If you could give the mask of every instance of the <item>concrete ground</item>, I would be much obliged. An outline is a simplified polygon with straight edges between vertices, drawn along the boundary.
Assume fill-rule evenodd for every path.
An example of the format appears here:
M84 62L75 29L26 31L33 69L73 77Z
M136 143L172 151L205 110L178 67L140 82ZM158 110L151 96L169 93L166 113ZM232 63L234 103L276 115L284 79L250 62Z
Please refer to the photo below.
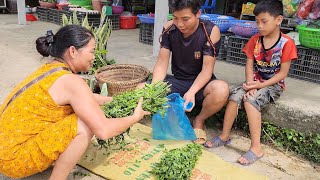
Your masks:
M52 23L38 22L34 22L24 26L17 25L17 15L0 15L0 78L0 102L2 102L12 88L31 72L47 61L38 54L35 48L35 39L40 36L45 34L47 30L53 29L54 31L60 27ZM264 158L250 166L244 167L234 162L250 147L250 140L233 132L232 137L232 145L215 149L210 149L209 151L218 155L226 161L235 165L267 176L271 179L291 179L297 180L301 179L310 180L320 179L320 167L315 165L288 152L283 152L266 145L263 146L265 154ZM151 70L157 58L152 56L152 46L142 44L138 42L139 29L134 30L118 30L113 32L108 44L109 56L115 58L118 63L127 63L143 65ZM309 116L319 117L320 108L319 104L320 100L320 85L288 78L287 81L287 91L281 98L278 103L288 108L287 111L298 111L304 114L309 113ZM215 69L215 73L220 79L224 79L232 85L244 81L244 68L239 66L229 64L222 61L217 61ZM99 180L104 178L95 175L78 166L77 165L67 179L79 179L83 180L90 179L95 179ZM26 180L37 180L48 179L52 169L50 167L48 170L33 176L23 179ZM209 137L219 134L219 130L207 129ZM0 174L0 180L5 180L10 179ZM320 126L316 124L312 124L318 131ZM144 120L143 123L151 125L149 120Z

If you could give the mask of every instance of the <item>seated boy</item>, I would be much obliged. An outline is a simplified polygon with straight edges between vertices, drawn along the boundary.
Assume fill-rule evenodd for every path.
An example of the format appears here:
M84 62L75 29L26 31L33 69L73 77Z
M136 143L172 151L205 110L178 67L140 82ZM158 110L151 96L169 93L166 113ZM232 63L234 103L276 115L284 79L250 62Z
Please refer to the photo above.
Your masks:
M297 59L297 50L294 41L280 31L280 27L283 17L283 6L281 1L277 0L262 0L257 3L254 12L259 33L253 36L246 45L243 50L247 57L245 72L246 74L246 82L232 90L229 97L229 102L225 112L223 130L222 134L205 143L204 146L209 148L222 146L229 143L230 130L237 115L238 107L243 104L247 114L250 132L251 142L251 148L237 160L241 165L247 165L251 164L262 157L263 153L260 142L261 126L261 109L270 103L276 101L285 88L284 80L288 73L290 67L291 61Z

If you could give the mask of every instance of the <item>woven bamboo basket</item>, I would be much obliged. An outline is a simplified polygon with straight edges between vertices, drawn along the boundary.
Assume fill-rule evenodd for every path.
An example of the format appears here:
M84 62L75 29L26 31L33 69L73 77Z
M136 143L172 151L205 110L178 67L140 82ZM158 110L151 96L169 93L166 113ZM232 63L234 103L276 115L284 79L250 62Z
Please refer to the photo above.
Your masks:
M146 81L150 73L149 70L142 66L130 64L115 64L113 65L109 65L102 67L97 70L96 75L95 75L99 85L101 87L103 83L107 82L108 91L108 95L110 96L123 92L135 89L138 84Z

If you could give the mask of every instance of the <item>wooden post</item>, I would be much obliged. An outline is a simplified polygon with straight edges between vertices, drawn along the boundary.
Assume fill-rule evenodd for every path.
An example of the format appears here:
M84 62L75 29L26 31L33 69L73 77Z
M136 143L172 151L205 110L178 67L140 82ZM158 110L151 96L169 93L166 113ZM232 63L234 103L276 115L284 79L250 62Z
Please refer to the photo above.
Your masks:
M18 18L18 24L22 25L26 25L26 11L25 6L26 8L25 1L26 0L17 0L17 4Z
M155 17L154 30L153 49L153 55L157 57L160 49L159 36L161 35L163 27L167 21L167 17L169 13L168 0L156 0L155 3Z

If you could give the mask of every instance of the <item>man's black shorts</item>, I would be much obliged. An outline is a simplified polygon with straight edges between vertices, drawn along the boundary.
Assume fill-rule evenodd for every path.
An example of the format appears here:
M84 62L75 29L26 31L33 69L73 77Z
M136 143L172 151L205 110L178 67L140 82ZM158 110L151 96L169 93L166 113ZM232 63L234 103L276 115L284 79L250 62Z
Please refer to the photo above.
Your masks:
M167 75L164 81L169 83L170 85L171 83L171 93L178 93L183 97L185 93L189 90L192 85L194 81L186 80L181 80L177 79L172 75ZM205 97L204 96L204 90L208 83L214 80L216 80L216 78L214 74L212 74L211 80L201 89L197 92L195 96L195 100L196 106L202 106L202 103Z

